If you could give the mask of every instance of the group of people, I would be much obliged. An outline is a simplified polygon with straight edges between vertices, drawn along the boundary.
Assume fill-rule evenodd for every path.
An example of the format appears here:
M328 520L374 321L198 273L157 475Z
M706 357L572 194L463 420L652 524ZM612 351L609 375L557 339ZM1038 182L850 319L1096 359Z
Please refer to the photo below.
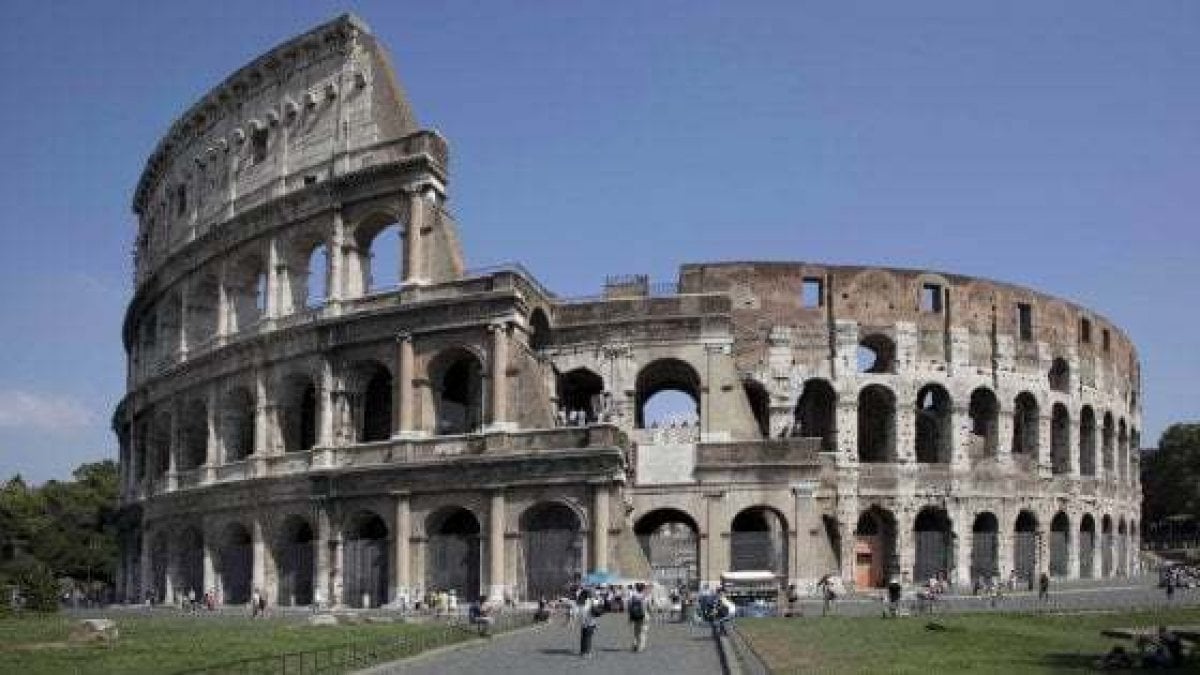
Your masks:
M580 630L580 657L589 658L593 655L593 643L598 624L598 618L609 612L626 612L632 632L632 651L637 652L644 651L647 644L649 617L651 612L652 596L645 583L639 582L630 587L621 588L609 586L579 589L567 616L568 623L578 623Z

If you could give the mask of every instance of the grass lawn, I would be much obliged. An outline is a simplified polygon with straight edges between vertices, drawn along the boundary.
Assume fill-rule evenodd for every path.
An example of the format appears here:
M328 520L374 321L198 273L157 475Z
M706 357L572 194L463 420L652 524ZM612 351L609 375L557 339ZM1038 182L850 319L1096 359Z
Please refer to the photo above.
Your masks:
M368 624L353 626L310 626L302 622L231 617L160 615L128 615L116 612L110 616L118 625L120 636L116 647L70 645L66 638L76 620L65 616L33 616L18 618L0 618L0 672L32 675L46 673L167 673L252 657L313 650L352 642L363 644L404 636L410 637L409 647L389 651L387 658L399 658L417 651L434 639L456 641L471 639L469 633L411 624Z
M1200 624L1200 608L1159 612L1057 615L978 614L944 615L933 618L946 630L928 630L929 618L915 617L896 619L834 617L806 619L742 619L737 626L774 673L816 672L825 673L1040 673L1093 672L1092 662L1117 643L1133 650L1133 642L1101 637L1102 628L1142 626Z

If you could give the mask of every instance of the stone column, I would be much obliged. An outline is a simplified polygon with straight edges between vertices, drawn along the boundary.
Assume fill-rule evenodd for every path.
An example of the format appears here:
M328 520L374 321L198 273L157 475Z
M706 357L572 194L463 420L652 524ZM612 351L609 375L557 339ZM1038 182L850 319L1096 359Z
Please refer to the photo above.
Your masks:
M819 532L823 529L819 516L815 512L815 492L819 486L819 481L809 481L794 483L791 487L794 500L791 535L788 540L788 583L795 583L798 589L806 587L816 582L824 572L820 571L820 562L812 553L812 547L801 541L813 530Z
M1074 409L1069 409L1069 418L1067 426L1067 430L1066 439L1068 450L1069 473L1070 477L1076 479L1080 477L1080 448L1079 423L1081 419L1081 412L1077 407Z
M317 530L314 545L315 570L314 579L314 596L313 601L315 606L325 608L332 605L331 558L332 533L328 505L324 499L315 502Z
M202 598L205 591L216 588L216 574L215 563L213 557L213 549L209 535L206 530L203 535L202 546L202 584L203 588L198 590L198 595Z
M489 584L488 597L493 600L502 600L506 591L504 546L506 525L505 520L506 499L502 488L496 488L491 493L490 497L488 531L488 580Z
M273 238L268 242L267 260L265 302L264 318L268 320L273 319L280 315L280 292L279 273L282 267L278 250L278 240Z
M725 493L720 491L704 492L705 510L704 532L705 543L701 558L701 572L702 582L712 588L720 582L720 574L727 568L728 538L724 499Z
M856 464L858 460L858 438L857 397L853 392L840 392L838 398L836 406L837 464Z
M397 376L395 381L394 404L395 409L393 418L395 422L394 435L402 437L415 431L413 423L413 414L414 410L413 401L414 389L413 385L414 355L412 335L408 333L402 333L396 336L397 350Z
M168 539L163 563L164 571L164 586L160 600L165 604L169 606L174 605L176 601L175 592L175 587L177 579L175 567L175 560L169 538Z
M1048 410L1041 409L1041 405L1039 402L1039 414L1037 420L1036 462L1038 475L1042 477L1048 477L1052 475L1051 453L1052 420Z
M592 541L591 543L592 557L591 571L598 572L609 572L608 559L609 550L610 506L610 494L611 486L606 483L593 485Z
M491 420L490 429L495 430L507 430L511 427L507 419L507 381L508 359L508 325L504 323L489 325L492 336L490 385Z
M216 330L216 336L219 343L230 333L230 325L229 317L231 310L229 301L226 276L227 276L226 266L223 261L218 268L217 291L217 300L216 317L217 321Z
M191 287L190 283L186 278L181 282L180 303L180 321L178 350L181 359L186 359L189 347L188 335L189 325L188 298L190 297Z
M182 405L177 405L172 407L170 418L168 445L167 491L173 491L178 489L178 468L177 464L178 456L181 450L180 435L181 426L179 422L179 418L182 412Z
M206 392L206 445L205 460L201 478L204 483L212 483L216 477L216 466L223 462L223 453L221 449L221 441L220 418L218 412L219 401L216 385L211 385Z
M264 534L261 514L255 514L252 520L251 530L252 544L252 573L251 582L252 590L257 589L262 593L268 593L266 585L267 559L267 549ZM268 601L274 604L273 599L268 594Z
M914 523L914 518L912 514L905 513L898 510L895 514L896 522L896 533L895 549L898 559L898 565L901 578L905 583L915 583L920 580L913 579L915 559L915 541L912 530Z
M346 298L346 272L344 242L345 237L343 215L339 204L332 209L331 235L327 245L328 255L328 286L327 290L330 305L336 307Z
M157 592L162 589L155 589L153 575L151 543L151 533L143 521L140 557L140 585L141 597L137 598L138 602L144 602L149 591L153 589Z
M408 191L409 216L403 244L402 256L403 266L401 273L401 278L404 284L418 284L424 281L422 265L423 260L422 241L422 231L425 225L425 200L420 187Z
M895 424L893 439L895 461L901 463L914 463L916 458L915 447L916 431L916 413L913 401L915 397L909 395L908 388L902 387L895 392L896 399L894 416Z
M997 445L996 449L998 463L1002 466L1008 466L1012 464L1014 435L1014 411L1012 401L1001 400L997 418Z
M411 529L410 497L407 492L395 492L394 553L395 558L393 586L394 593L393 602L398 606L406 606L410 593L410 551Z
M972 421L969 415L969 411L966 401L958 400L952 405L951 420L951 465L954 470L967 470L970 466L970 452L969 443L972 438Z

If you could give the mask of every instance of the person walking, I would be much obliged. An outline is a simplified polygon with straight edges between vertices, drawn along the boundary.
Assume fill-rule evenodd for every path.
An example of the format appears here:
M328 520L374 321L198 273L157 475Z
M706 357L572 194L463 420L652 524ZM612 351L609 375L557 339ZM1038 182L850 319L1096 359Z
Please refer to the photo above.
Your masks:
M262 608L262 598L260 590L256 587L253 591L251 599L252 618L259 618Z
M638 582L630 593L626 608L633 633L633 642L632 651L637 652L644 651L648 632L647 611L648 600L644 583Z
M590 590L586 589L581 592L578 605L580 621L580 657L585 658L591 658L593 640L597 625L597 617L603 612Z
M1048 602L1049 595L1050 579L1046 572L1042 572L1039 578L1039 592L1038 597L1040 602Z

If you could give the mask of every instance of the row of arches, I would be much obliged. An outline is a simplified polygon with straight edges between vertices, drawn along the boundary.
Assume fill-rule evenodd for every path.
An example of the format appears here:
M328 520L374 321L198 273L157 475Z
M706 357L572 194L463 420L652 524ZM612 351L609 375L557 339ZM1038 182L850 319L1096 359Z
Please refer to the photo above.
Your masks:
M163 532L152 538L149 585L159 597L216 587L224 604L247 604L254 589L255 546L251 527L239 522L228 523L209 543L197 526L186 527L175 539ZM556 596L584 573L584 522L576 510L561 502L541 502L526 509L518 520L523 577L520 584L523 597ZM445 506L428 515L425 522L425 537L420 540L424 562L424 589L453 592L460 598L475 599L487 592L482 583L486 547L480 518L470 509L460 506ZM377 607L392 602L398 590L394 586L394 533L380 514L364 509L349 517L337 540L341 547L330 546L330 555L341 557L330 565L339 571L341 597L334 600L349 607ZM270 579L271 587L259 589L270 594L280 606L301 606L330 601L323 588L337 588L337 582L325 587L318 567L320 542L309 518L295 514L287 516L275 530L274 538L263 544L264 584ZM204 556L210 556L214 578L204 579Z
M219 334L235 334L252 328L271 311L278 317L319 307L327 303L336 284L344 300L398 288L403 280L405 223L393 215L378 212L362 219L347 232L350 245L343 246L342 281L334 283L335 268L328 235L319 229L302 229L274 243L275 273L271 275L272 253L260 247L232 260L220 271L206 270L165 294L157 303L144 311L136 330L137 358L148 364L160 356L173 355L180 347L204 344Z

